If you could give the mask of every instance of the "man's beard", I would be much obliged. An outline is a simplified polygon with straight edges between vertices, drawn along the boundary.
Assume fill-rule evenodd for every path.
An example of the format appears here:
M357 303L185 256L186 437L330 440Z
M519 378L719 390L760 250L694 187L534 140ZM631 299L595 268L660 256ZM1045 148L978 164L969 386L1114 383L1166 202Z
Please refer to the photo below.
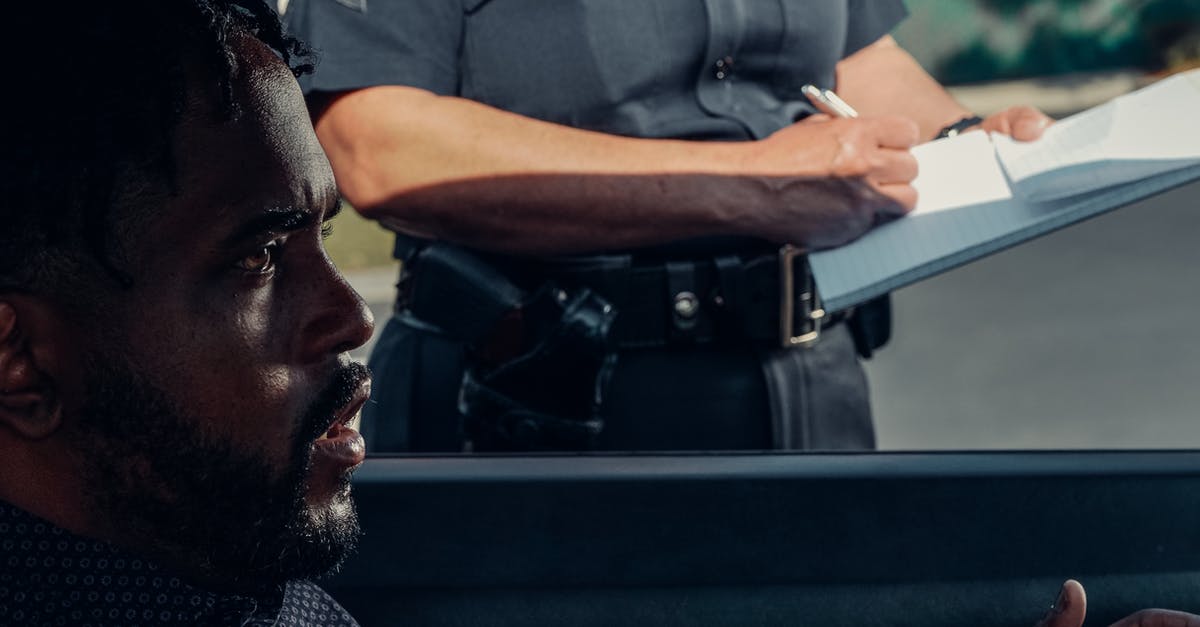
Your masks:
M318 511L305 503L313 440L328 429L337 411L345 407L368 374L365 366L355 363L339 368L293 429L287 460L277 469L260 453L236 447L233 442L204 432L201 419L190 414L130 367L91 359L88 402L83 411L76 450L82 451L94 511L121 536L135 543L130 547L189 571L209 585L245 590L277 586L287 580L322 576L336 569L356 545L360 530L349 492L350 472L343 477L330 506ZM276 417L242 416L239 421L280 420Z

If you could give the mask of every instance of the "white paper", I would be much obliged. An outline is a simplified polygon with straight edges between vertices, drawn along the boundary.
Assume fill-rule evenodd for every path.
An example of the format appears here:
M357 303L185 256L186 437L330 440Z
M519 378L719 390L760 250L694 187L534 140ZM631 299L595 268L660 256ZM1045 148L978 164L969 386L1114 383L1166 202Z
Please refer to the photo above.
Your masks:
M911 151L918 162L918 176L912 183L918 193L918 200L912 215L920 215L960 207L1010 198L1012 194L989 137L984 132L970 132L950 138L931 142L917 146Z
M920 170L915 184L919 195L916 209L907 216L878 227L843 247L811 253L809 259L818 290L828 310L846 308L1032 238L1200 178L1200 125L1191 121L1200 108L1200 71L1194 71L1110 102L1051 126L1040 142L1024 144L984 133L969 133L913 148Z
M1110 187L1200 164L1200 125L1192 121L1200 107L1200 69L1174 76L1136 92L1119 97L1109 102L1061 121L1047 128L1044 137L1034 142L1018 142L1004 136L993 136L997 154L1018 196L1035 201L1055 200Z

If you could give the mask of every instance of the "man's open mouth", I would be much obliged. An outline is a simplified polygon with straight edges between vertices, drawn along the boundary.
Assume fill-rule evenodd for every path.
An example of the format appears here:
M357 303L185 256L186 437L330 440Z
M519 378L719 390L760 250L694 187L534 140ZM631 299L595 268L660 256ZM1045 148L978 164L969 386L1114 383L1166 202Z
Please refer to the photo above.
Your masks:
M340 474L362 463L365 458L365 443L358 431L348 425L359 413L370 396L370 379L366 378L358 386L351 401L339 410L333 418L327 430L313 441L312 451L314 470Z
M351 422L357 418L361 410L368 398L370 389L369 382L365 382L360 388L360 392L356 393L355 398L340 411L336 414L327 431L317 438L317 440L335 438L340 430L346 429Z

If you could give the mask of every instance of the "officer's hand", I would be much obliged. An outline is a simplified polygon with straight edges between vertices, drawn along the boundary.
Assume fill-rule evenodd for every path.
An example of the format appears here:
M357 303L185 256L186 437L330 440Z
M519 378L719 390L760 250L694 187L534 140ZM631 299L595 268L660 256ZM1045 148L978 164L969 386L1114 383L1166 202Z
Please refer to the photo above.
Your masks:
M747 216L749 233L773 241L791 243L814 249L840 245L856 238L878 223L905 214L915 206L917 194L911 184L917 173L917 162L908 150L918 141L918 130L915 123L899 117L844 119L818 115L783 129L760 141L732 144L739 152L742 172L770 187L779 197L772 210L764 214Z
M899 116L886 116L850 119L816 115L779 131L760 143L770 148L763 154L764 158L777 158L779 167L790 170L790 174L834 177L863 180L885 196L895 201L894 213L903 213L915 207L917 193L910 184L917 174L917 162L909 151L919 140L919 130L915 122Z
M1086 613L1086 597L1082 585L1072 579L1063 584L1058 600L1048 613L1035 627L1082 627ZM1200 616L1171 610L1155 609L1146 609L1138 612L1115 623L1109 627L1200 627Z
M1008 135L1019 141L1032 141L1040 138L1046 127L1053 123L1053 119L1032 106L1014 106L989 116L980 125L981 129Z

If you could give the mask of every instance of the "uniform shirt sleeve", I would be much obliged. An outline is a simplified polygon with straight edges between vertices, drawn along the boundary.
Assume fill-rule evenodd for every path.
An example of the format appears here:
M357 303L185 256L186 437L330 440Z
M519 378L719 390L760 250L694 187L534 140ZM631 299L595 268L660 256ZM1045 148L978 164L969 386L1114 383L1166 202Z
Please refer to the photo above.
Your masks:
M306 93L342 91L381 85L402 85L425 89L440 95L454 95L458 86L458 53L462 32L463 9L460 2L453 0L291 0L285 18L289 32L310 44L318 54L316 71L300 80Z
M895 28L908 14L902 0L848 0L848 9L849 21L843 54L844 58L875 42Z

